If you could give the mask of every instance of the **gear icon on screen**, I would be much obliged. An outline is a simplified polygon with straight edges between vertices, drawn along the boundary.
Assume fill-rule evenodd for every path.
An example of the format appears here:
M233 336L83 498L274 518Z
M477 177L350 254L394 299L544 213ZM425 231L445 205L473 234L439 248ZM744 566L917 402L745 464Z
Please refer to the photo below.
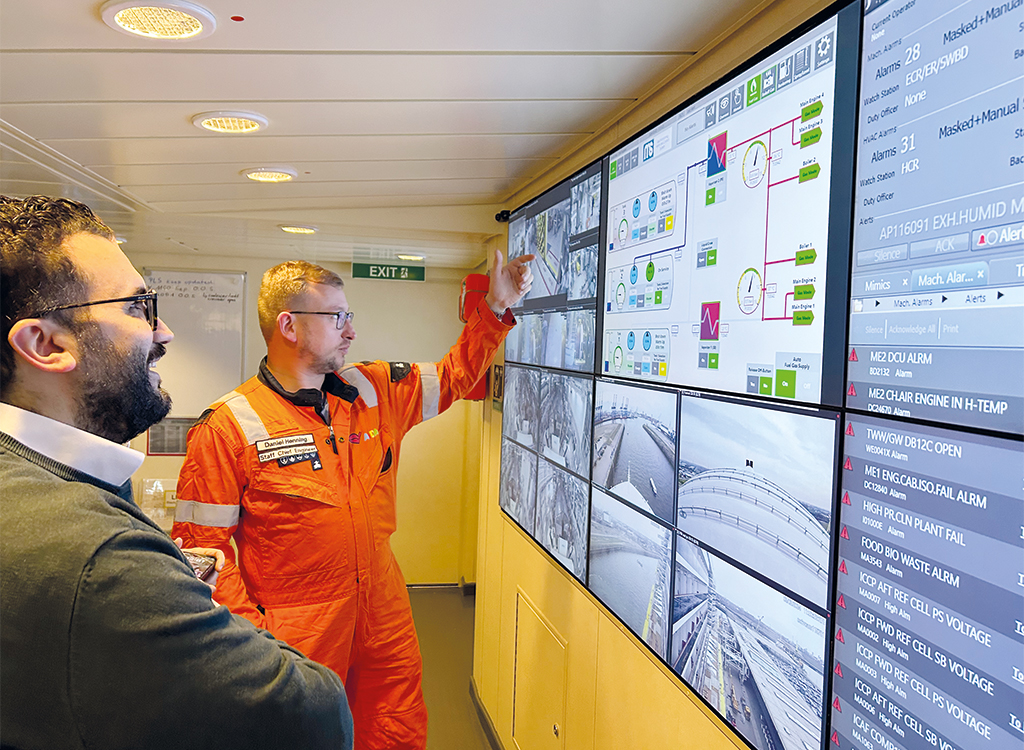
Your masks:
M831 45L831 35L820 38L817 44L817 51L819 58L824 58L828 56Z

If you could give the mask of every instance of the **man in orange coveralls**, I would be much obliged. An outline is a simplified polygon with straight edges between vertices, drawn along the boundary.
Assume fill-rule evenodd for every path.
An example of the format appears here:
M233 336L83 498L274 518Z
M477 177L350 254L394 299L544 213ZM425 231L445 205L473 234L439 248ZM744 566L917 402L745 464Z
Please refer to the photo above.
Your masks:
M258 374L212 405L191 429L177 488L178 503L172 536L184 538L184 545L223 549L227 562L218 579L217 600L338 673L344 681L355 723L355 748L426 748L427 715L421 688L422 665L405 582L388 542L396 526L396 477L401 439L411 427L444 411L480 379L515 320L509 311L529 289L533 278L525 255L505 265L497 251L488 294L475 309L458 340L441 362L420 364L372 362L344 367L346 352L356 335L341 279L331 271L302 261L288 261L265 272L258 302L260 326L269 349ZM230 541L237 545L237 563Z

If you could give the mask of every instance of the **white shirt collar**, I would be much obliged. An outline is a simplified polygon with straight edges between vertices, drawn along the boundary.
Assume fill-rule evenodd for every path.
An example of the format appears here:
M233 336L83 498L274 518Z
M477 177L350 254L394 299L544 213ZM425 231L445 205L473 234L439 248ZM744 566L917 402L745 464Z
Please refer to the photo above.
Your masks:
M34 451L101 480L113 486L122 486L141 465L146 457L143 453L47 417L4 403L0 403L0 430Z

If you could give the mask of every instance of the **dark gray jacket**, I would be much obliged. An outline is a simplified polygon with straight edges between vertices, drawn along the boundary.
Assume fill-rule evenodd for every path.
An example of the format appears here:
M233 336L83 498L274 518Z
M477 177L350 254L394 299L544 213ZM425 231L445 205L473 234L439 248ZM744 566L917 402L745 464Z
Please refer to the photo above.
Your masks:
M211 601L210 588L196 578L169 536L152 523L130 499L130 486L115 488L37 453L0 432L0 744L23 750L77 748L174 748L183 750L249 748L352 748L352 721L341 680L331 671Z

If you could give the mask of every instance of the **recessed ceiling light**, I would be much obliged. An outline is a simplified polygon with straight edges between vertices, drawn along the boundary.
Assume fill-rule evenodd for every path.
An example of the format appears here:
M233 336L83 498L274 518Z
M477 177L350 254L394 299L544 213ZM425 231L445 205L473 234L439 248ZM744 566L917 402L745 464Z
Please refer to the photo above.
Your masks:
M249 179L258 182L275 183L291 181L297 176L297 171L289 167L274 166L276 167L261 167L244 170L241 173Z
M309 225L279 225L279 228L288 233L306 235L315 234L318 230L317 226Z
M268 126L268 119L256 113L241 111L214 111L197 114L192 119L192 123L199 128L221 133L251 133Z
M108 26L124 33L155 39L194 40L209 36L216 29L216 19L209 11L185 0L111 0L101 7L101 16Z
M409 261L422 261L425 259L424 256L418 255L410 255L401 254L397 255L398 260Z

